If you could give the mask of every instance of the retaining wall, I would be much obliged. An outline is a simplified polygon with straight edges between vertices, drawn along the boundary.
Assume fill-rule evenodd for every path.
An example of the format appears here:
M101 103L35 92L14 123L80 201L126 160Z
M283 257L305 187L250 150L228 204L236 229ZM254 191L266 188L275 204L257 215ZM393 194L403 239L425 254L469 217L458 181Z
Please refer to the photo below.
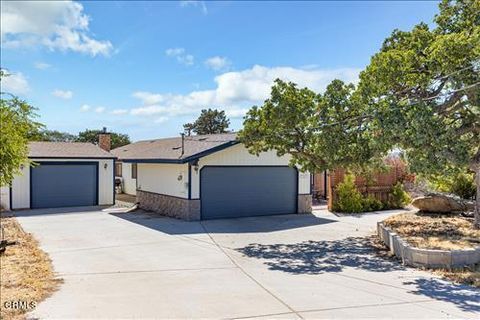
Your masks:
M377 232L382 241L389 247L391 253L402 260L403 264L417 267L440 268L456 268L468 266L471 266L480 262L480 246L474 249L452 250L446 250L424 249L417 248L410 245L398 235L381 222L377 223Z

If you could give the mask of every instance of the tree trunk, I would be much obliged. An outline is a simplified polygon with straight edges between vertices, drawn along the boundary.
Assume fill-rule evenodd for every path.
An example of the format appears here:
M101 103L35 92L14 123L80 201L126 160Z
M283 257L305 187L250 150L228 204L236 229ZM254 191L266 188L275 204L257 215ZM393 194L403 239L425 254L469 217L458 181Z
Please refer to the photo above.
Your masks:
M477 162L475 167L475 171L476 191L476 201L475 205L474 218L475 222L474 223L476 228L480 230L480 163L478 162Z

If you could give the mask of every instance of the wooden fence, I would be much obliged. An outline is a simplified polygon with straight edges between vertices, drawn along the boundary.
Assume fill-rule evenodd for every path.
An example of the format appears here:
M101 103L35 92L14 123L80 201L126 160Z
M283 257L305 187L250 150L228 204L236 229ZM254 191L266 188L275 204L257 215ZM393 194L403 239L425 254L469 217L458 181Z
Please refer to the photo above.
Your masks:
M355 182L357 188L362 194L372 196L381 201L385 202L389 200L391 189L399 181L403 182L407 177L406 166L404 162L396 158L386 160L390 170L386 172L379 172L375 174L370 184L367 184L367 180L363 177L356 177ZM328 202L328 207L330 211L336 198L336 188L339 183L343 181L345 174L345 170L342 169L338 169L333 171L320 173L314 175L313 183L314 187L314 195L320 198L326 198Z

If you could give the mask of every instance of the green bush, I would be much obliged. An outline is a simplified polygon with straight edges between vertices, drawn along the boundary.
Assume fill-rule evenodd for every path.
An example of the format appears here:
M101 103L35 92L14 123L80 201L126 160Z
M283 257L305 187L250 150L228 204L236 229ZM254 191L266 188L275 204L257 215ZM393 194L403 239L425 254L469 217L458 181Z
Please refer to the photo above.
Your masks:
M464 199L473 199L476 193L476 187L473 174L461 173L456 176L450 188L450 192Z
M404 187L402 183L398 182L397 183L393 188L392 187L390 202L390 206L393 208L402 208L409 204L411 202L411 198L408 193L404 190Z
M363 199L363 211L376 211L381 210L384 208L384 204L381 201L370 195Z
M438 191L443 192L454 194L464 199L473 199L475 195L476 191L476 187L474 179L474 175L469 173L456 171L458 172L446 172L442 175L432 176L428 177L429 185L434 189Z
M356 189L355 182L355 177L350 174L346 175L343 181L337 185L336 190L336 200L333 205L333 210L339 212L352 213L363 212L363 202L364 200L362 194Z
M372 195L364 196L357 190L355 183L355 177L352 175L346 175L343 182L339 183L336 188L336 198L333 204L333 211L348 213L354 213L374 211L397 208L402 208L409 204L411 201L409 194L405 191L402 183L398 182L392 189L390 195L390 199L387 203L383 203Z

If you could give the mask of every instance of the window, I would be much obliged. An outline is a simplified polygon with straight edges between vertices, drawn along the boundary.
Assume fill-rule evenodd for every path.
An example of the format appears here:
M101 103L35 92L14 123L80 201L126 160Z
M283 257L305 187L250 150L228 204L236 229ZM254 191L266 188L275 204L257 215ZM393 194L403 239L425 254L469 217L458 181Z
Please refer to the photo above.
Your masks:
M120 177L122 176L122 163L115 163L115 176Z
M132 179L136 179L137 177L137 164L135 163L134 162L131 166L131 177Z

